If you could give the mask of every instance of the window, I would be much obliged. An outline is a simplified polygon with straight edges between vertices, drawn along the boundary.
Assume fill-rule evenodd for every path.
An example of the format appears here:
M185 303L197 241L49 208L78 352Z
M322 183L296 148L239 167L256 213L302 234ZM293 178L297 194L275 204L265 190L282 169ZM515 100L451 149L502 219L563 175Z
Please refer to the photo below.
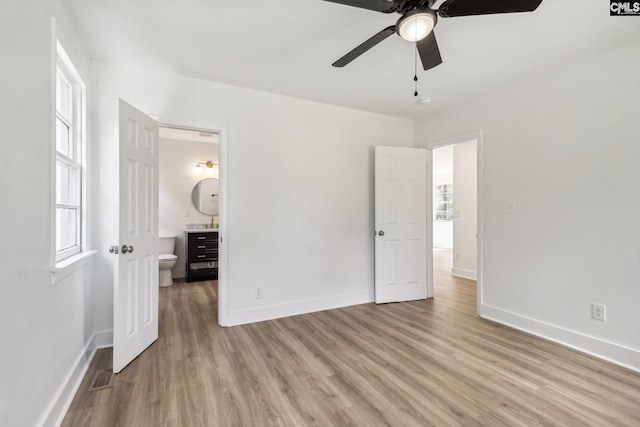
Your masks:
M56 76L55 99L55 237L56 262L81 252L83 239L83 187L84 173L83 166L84 144L84 86L79 76L62 48L58 43L58 56Z
M434 185L434 219L437 221L451 221L453 217L453 186L452 182L447 184Z

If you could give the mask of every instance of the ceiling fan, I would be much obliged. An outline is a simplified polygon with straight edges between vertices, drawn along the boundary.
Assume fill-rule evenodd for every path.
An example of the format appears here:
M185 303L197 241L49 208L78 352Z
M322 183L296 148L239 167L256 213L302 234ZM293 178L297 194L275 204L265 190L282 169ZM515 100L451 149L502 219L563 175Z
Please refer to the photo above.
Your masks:
M333 67L343 67L348 64L373 47L395 33L407 41L415 42L424 70L428 70L443 63L433 31L439 16L443 18L534 11L543 0L445 0L437 10L431 8L437 0L324 0L331 2L389 14L396 13L402 15L396 24L388 27L379 32L333 63Z

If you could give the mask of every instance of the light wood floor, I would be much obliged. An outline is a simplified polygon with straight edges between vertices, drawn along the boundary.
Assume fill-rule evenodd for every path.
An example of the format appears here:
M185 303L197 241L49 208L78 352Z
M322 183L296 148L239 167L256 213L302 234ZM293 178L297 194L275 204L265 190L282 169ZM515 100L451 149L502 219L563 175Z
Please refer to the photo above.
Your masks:
M67 426L359 426L534 426L640 426L640 375L563 347L478 318L475 314L475 282L452 278L436 261L436 296L433 300L381 305L369 304L223 329L216 325L216 282L184 283L160 289L160 339L117 376L113 388L88 392L88 384L96 369L111 368L111 350L99 350L62 425Z

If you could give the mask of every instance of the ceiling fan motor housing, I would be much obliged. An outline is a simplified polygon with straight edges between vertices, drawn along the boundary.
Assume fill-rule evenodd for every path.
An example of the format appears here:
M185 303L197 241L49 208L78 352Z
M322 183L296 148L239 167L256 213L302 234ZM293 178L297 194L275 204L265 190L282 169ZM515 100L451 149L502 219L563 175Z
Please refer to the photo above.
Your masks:
M416 9L406 12L396 23L397 34L405 40L412 42L416 42L426 37L433 29L437 23L438 18L436 12L428 8L416 8Z

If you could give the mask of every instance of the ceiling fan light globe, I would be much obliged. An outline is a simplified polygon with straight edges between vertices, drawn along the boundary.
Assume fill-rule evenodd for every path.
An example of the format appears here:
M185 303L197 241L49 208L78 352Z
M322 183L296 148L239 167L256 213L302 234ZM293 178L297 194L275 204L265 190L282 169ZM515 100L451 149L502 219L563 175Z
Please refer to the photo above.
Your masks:
M434 28L436 21L435 14L426 11L422 12L411 13L404 16L400 19L397 25L399 36L405 40L412 42L416 42L421 40L428 36Z

